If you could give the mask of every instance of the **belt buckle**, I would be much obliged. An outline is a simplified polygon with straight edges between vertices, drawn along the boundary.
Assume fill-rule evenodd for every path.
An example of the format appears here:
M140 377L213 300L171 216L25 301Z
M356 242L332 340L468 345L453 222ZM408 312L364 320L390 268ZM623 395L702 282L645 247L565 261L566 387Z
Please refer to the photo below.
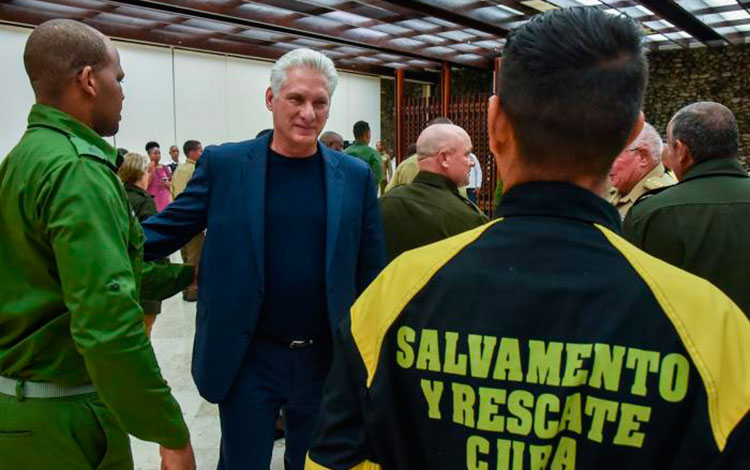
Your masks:
M313 344L313 340L311 339L307 339L309 340L292 340L289 345L289 349L298 349L307 347L312 345Z

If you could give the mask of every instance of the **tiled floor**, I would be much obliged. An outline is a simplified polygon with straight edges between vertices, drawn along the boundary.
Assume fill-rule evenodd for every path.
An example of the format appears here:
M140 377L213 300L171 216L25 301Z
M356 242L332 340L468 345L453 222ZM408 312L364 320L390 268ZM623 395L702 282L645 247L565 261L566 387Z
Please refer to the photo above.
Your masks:
M182 409L186 421L189 426L198 470L214 470L217 464L220 435L217 406L207 402L200 397L190 375L190 364L195 322L196 304L183 302L178 295L162 303L162 312L157 319L152 332L152 343L162 371ZM158 452L158 445L131 438L136 470L157 470L161 467ZM271 470L283 470L283 441L277 441L274 449Z

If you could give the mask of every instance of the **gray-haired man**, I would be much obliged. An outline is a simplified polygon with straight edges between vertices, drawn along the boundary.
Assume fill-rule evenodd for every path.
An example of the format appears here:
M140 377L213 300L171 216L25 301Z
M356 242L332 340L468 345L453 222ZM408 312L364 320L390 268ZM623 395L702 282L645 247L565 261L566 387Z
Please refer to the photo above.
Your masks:
M269 468L277 414L283 406L286 418L286 469L301 469L321 399L323 382L331 361L331 333L359 295L385 264L385 251L372 174L365 163L318 145L318 136L326 124L331 98L339 76L329 58L310 49L297 49L280 58L271 70L271 83L266 93L266 105L273 115L273 132L254 140L206 148L184 193L168 208L144 224L147 238L146 255L155 258L166 256L208 227L200 265L196 334L193 361L193 376L203 398L219 404L222 432L220 469Z

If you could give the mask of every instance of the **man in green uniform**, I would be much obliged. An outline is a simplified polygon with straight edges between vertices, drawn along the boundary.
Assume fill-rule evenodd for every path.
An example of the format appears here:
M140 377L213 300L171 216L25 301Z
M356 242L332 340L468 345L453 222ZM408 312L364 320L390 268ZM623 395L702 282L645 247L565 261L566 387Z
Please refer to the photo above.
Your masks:
M144 330L143 313L138 303L141 271L159 269L141 264L143 236L114 170L115 150L100 137L117 133L123 98L120 82L124 76L115 47L107 38L92 28L70 20L53 20L40 25L30 36L24 52L24 63L37 99L29 115L26 133L0 166L0 317L0 466L4 469L127 469L133 467L127 433L160 444L164 469L187 469L195 467L189 435L179 407L162 376ZM149 298L162 298L191 273L182 269L176 280L148 282Z
M608 201L615 206L623 219L638 199L649 191L673 185L677 182L667 173L661 161L662 149L662 140L655 128L647 122L636 141L620 153L613 163L609 175L612 186L608 196Z
M676 185L641 199L633 208L624 221L623 232L627 239L650 254L710 281L736 302L746 315L750 316L750 240L750 179L737 158L739 150L739 135L737 123L731 111L719 103L703 102L689 105L677 112L668 126L668 140L665 161L674 171L680 182Z
M458 193L458 187L467 185L469 171L474 163L470 156L472 148L471 139L461 127L450 124L436 124L426 128L417 139L417 151L419 172L412 183L395 188L384 195L379 200L386 240L386 245L389 261L406 251L435 242L480 226L490 220L469 200Z
M379 153L369 145L371 138L371 131L368 123L364 121L357 121L353 127L353 131L356 142L344 150L344 153L356 157L360 159L369 165L373 174L373 180L377 192L382 175L382 159Z

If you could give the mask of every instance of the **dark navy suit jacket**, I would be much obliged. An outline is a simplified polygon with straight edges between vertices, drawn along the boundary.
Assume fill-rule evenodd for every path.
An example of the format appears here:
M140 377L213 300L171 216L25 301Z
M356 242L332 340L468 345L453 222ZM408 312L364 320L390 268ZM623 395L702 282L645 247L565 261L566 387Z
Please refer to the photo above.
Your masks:
M207 147L199 161L193 177L182 194L163 211L142 223L146 236L145 259L163 258L181 247L202 230L208 229L199 268L199 288L192 371L195 382L202 396L212 402L220 402L230 389L254 332L264 295L264 218L267 153L272 133L255 140ZM323 158L327 209L326 238L326 294L329 319L332 331L345 316L356 298L384 267L386 259L383 232L370 169L364 162L317 144ZM288 194L303 205L305 194Z

